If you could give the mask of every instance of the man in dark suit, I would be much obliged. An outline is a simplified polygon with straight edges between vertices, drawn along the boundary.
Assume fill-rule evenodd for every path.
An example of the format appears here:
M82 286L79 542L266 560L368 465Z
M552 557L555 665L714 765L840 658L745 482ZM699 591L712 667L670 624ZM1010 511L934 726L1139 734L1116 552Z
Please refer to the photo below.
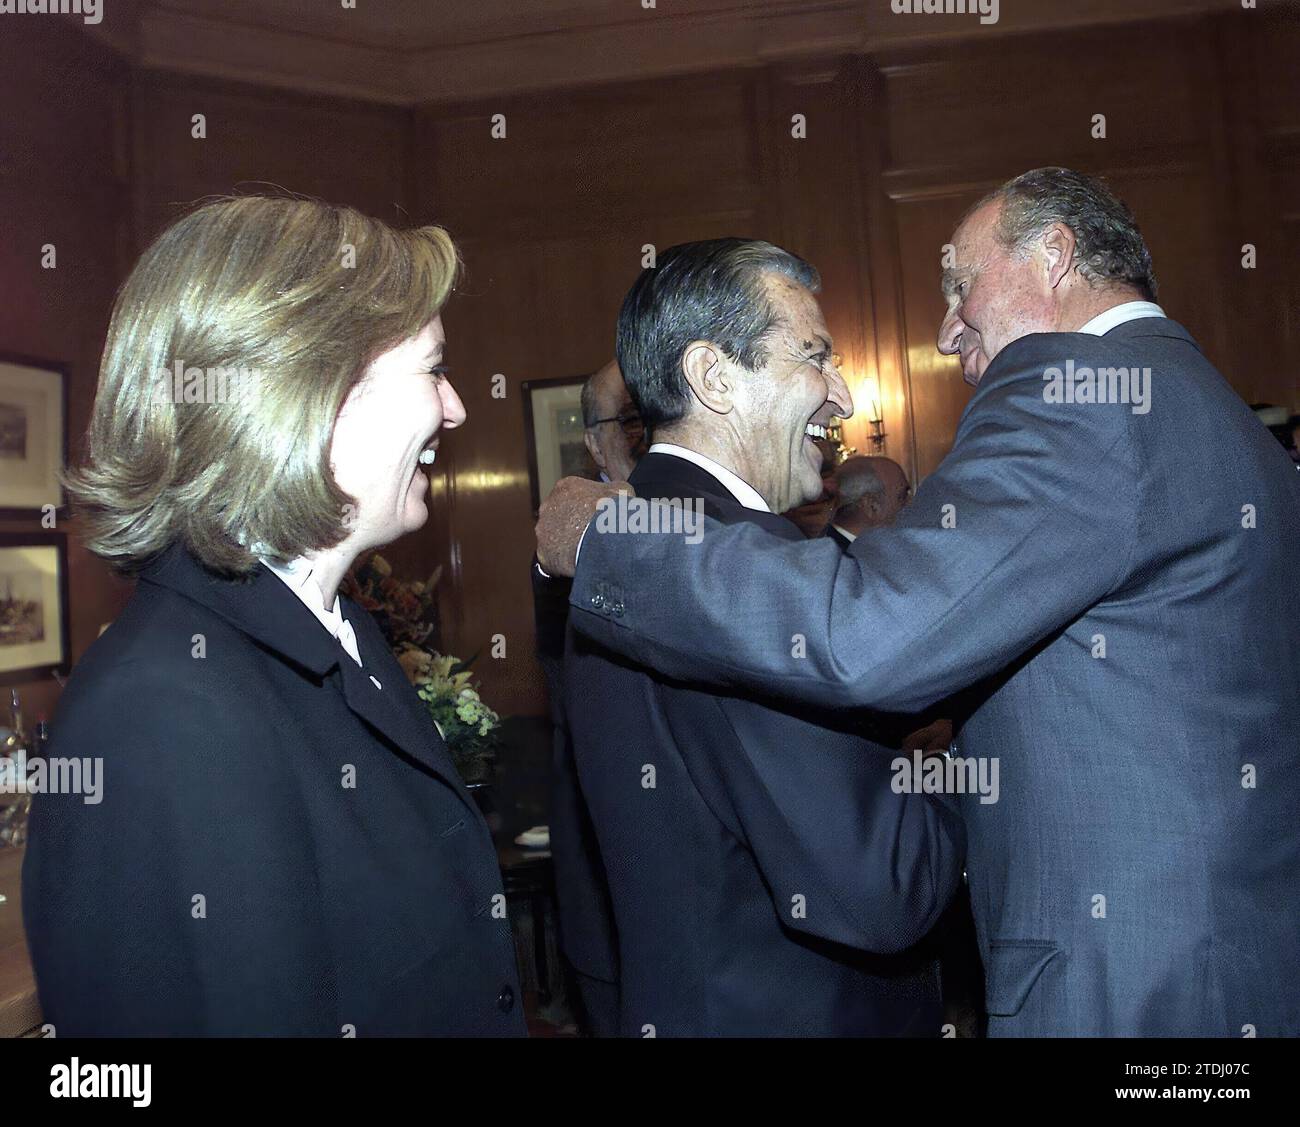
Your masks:
M573 591L573 623L596 640L676 677L752 687L811 703L914 709L976 684L982 701L961 732L962 755L1001 762L999 802L960 801L970 836L968 874L986 977L990 1035L1295 1035L1300 1032L1300 938L1293 909L1300 897L1300 639L1292 626L1300 616L1300 482L1285 455L1183 329L1158 308L1149 255L1129 211L1097 181L1063 169L1042 169L1013 180L978 205L959 226L943 289L950 305L938 341L976 388L949 454L893 526L864 533L847 554L826 541L774 545L757 528L711 526L699 545L671 535L621 535L589 529ZM545 521L594 503L569 483L543 512L542 561L562 568L573 543ZM791 657L790 635L806 637L805 657Z
M854 715L776 705L755 693L720 694L677 683L576 638L565 662L566 706L578 771L609 880L619 951L620 1032L628 1036L939 1035L942 1020L935 951L919 946L951 898L960 875L962 828L951 810L924 795L895 793L889 751L864 739ZM837 411L852 410L847 390L830 361L829 337L812 292L817 275L806 263L768 244L732 239L673 247L632 287L619 318L619 355L628 385L656 440L631 476L637 506L661 498L687 521L706 511L722 523L758 527L768 536L803 541L797 527L777 514L820 491L820 454L809 439ZM789 334L800 361L779 360L739 379L718 383L724 350L753 348L762 330L748 312L738 319L727 311L758 304Z
M545 575L534 562L531 570L538 658L546 679L552 734L549 828L555 874L560 946L579 992L582 1012L578 1015L581 1026L596 1036L615 1036L618 1022L617 951L608 887L589 814L578 783L563 696L563 668L571 579ZM645 449L645 431L614 359L585 380L581 396L585 444L604 481L625 481Z

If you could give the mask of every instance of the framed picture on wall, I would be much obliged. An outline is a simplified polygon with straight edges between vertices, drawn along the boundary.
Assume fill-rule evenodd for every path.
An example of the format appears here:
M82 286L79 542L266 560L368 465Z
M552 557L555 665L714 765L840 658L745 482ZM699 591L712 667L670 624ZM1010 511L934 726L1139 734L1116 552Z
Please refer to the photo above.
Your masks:
M59 477L65 453L67 374L63 364L0 352L0 517L19 518L35 516L46 504L61 509L65 499Z
M37 680L54 673L66 676L70 661L66 535L56 532L0 533L0 685Z
M597 470L585 446L583 421L580 398L585 376L528 381L523 384L525 424L533 510L537 511L542 501L561 477L569 476L598 477Z

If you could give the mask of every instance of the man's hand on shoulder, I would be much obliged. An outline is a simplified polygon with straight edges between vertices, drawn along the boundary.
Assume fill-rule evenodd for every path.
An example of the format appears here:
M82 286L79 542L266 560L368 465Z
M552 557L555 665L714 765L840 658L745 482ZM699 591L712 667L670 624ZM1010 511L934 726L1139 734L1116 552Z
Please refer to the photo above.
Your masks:
M575 573L578 548L583 535L602 500L616 497L620 492L633 497L634 489L625 482L605 483L577 477L566 477L559 481L541 505L536 530L538 564L547 575L572 577Z

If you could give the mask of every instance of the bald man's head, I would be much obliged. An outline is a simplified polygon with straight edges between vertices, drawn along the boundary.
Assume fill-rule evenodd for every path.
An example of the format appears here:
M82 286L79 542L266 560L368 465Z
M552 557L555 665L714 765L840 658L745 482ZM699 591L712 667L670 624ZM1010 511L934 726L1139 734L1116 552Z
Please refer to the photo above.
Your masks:
M840 503L832 522L855 536L869 528L890 524L910 498L910 484L901 466L887 457L856 456L847 459L835 472Z

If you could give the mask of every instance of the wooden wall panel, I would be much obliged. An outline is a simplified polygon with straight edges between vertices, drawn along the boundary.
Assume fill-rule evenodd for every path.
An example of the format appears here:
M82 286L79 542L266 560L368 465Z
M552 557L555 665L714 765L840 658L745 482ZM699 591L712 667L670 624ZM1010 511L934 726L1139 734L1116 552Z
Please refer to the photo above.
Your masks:
M1261 374L1255 398L1286 405L1300 413L1300 272L1295 268L1300 259L1300 66L1300 9L1253 24L1244 54L1247 65L1230 89L1239 108L1238 116L1250 146L1238 176L1252 189L1241 212L1241 228L1260 249L1261 269L1251 281L1251 308L1256 314L1251 323L1252 360Z
M139 249L171 220L208 195L281 190L350 205L392 223L404 223L410 207L408 175L410 132L410 111L361 103L269 91L228 82L157 72L136 74L132 86L134 197ZM206 115L206 139L192 137L192 114Z
M1296 241L1288 227L1297 122L1288 47L1300 47L1295 20L1220 17L1147 25L950 44L941 54L920 47L883 54L877 60L886 90L885 160L878 184L896 239L910 422L916 441L915 471L928 474L950 447L955 425L969 396L953 360L937 356L933 340L944 308L937 291L940 249L967 207L996 184L1031 167L1060 163L1104 176L1133 209L1153 254L1164 308L1191 331L1243 397L1300 407L1293 336L1298 289L1277 270L1242 271L1241 244L1255 241L1273 264L1284 262ZM1097 141L1090 134L1092 114L1106 114L1107 137ZM878 238L872 251L890 253Z
M627 223L637 224L648 216L714 214L753 210L756 197L755 155L745 120L750 83L745 73L638 83L592 91L550 93L422 112L417 128L416 160L423 205L463 236L483 233L528 238L585 231L608 233ZM492 139L492 118L504 115L506 137Z
M0 209L0 350L63 362L69 370L67 431L70 451L78 450L93 398L104 334L119 273L119 248L128 210L125 106L120 96L127 72L109 51L60 21L10 17L0 43ZM100 625L116 616L130 590L79 544L75 520L57 525L69 535L70 616L72 657L77 659L97 636ZM29 722L53 712L59 688L52 679L18 686ZM0 520L2 531L33 531L40 527L39 519ZM56 269L41 268L41 247L48 242L56 246ZM0 706L0 722L7 722L7 694Z
M760 191L759 150L749 122L756 88L753 74L743 72L429 109L414 124L415 211L419 221L442 223L456 237L466 264L465 280L445 312L453 382L467 404L469 419L462 433L449 436L435 519L413 542L424 557L445 561L449 575L441 593L445 645L460 655L483 651L477 666L489 700L502 711L537 714L545 710L544 688L536 662L529 569L534 543L521 384L529 380L584 376L612 358L617 307L640 268L643 247L753 231ZM493 634L505 635L507 659L495 662L488 653ZM505 114L506 139L492 139L492 115ZM506 397L492 397L492 376L505 375Z
M1252 47L1258 98L1255 110L1264 133L1276 135L1300 131L1300 68L1296 65L1300 56L1300 9L1292 4L1289 11L1284 10L1282 5L1272 8L1264 18L1253 20L1242 27L1234 21L1226 24L1225 31L1231 34L1241 34L1248 38Z
M1192 111L1196 101L1194 80L1185 63L1195 35L1187 28L1132 28L1122 34L1091 30L1070 35L992 41L981 39L950 46L937 59L934 52L911 50L881 60L890 81L889 155L892 170L948 177L1008 165L1029 169L1053 156L1057 164L1099 163L1096 150L1140 151L1147 162L1203 140L1203 125ZM1106 115L1106 140L1092 138L1094 114ZM1074 66L1080 57L1089 60L1086 68Z
M979 194L971 192L959 194L923 196L896 202L903 314L903 336L906 346L909 418L916 458L908 468L915 484L934 470L950 448L959 419L973 390L963 382L957 359L939 354L935 344L945 308L939 289L942 248L950 240L956 222Z
M1288 150L1277 151L1269 172L1272 189L1285 204L1276 211L1277 225L1266 229L1267 250L1270 255L1271 298L1265 305L1267 320L1261 338L1266 347L1272 345L1261 358L1260 365L1272 378L1274 395L1262 394L1258 397L1289 405L1296 412L1300 412L1300 272L1295 267L1300 261L1300 136L1296 136Z
M881 405L886 420L887 454L906 464L910 461L910 434L903 424L905 400L896 381L896 367L883 370L874 314L875 301L860 125L865 108L861 75L856 60L836 59L780 68L771 73L762 109L755 119L765 153L764 196L768 225L763 236L803 256L820 270L822 285L819 301L841 359L841 371L855 400L855 415L843 425L844 443L865 453L872 450L867 439L873 402ZM791 134L796 113L806 121L807 137L796 140Z
M1210 170L1184 166L1139 175L1119 170L1108 172L1109 183L1134 211L1153 259L1159 289L1158 300L1170 317L1184 324L1227 378L1244 391L1251 386L1249 373L1240 369L1228 344L1227 293L1240 275L1239 255L1230 241L1222 238L1216 224L1216 192Z

